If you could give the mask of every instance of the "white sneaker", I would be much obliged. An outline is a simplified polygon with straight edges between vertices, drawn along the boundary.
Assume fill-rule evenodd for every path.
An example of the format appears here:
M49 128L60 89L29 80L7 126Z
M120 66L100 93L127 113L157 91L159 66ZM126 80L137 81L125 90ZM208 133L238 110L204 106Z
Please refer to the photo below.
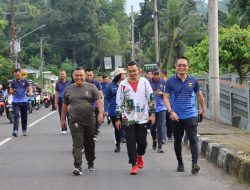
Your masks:
M95 135L93 139L96 143L98 140L97 135Z
M82 175L82 173L79 169L75 168L74 167L73 174L76 176Z
M61 134L66 135L67 133L67 131L62 131Z

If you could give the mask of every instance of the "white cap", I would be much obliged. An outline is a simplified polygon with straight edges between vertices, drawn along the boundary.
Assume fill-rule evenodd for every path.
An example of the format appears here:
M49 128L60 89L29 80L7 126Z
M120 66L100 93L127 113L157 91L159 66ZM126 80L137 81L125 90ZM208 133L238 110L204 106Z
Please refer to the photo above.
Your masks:
M123 68L116 68L114 72L114 76L116 76L120 74L126 74L126 70Z

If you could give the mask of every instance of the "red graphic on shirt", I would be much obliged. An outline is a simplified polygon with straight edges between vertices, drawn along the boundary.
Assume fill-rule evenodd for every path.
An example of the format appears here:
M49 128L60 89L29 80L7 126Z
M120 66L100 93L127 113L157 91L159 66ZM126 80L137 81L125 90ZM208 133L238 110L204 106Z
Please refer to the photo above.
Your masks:
M134 91L135 93L137 91L137 87L138 87L139 80L135 82L128 81L130 85Z

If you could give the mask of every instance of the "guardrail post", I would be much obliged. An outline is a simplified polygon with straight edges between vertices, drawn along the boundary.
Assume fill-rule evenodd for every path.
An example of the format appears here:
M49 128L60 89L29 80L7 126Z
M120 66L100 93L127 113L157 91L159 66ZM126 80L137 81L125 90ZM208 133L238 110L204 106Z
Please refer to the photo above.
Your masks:
M247 97L248 101L247 99L248 105L248 123L247 130L250 131L250 81L248 81L247 84Z

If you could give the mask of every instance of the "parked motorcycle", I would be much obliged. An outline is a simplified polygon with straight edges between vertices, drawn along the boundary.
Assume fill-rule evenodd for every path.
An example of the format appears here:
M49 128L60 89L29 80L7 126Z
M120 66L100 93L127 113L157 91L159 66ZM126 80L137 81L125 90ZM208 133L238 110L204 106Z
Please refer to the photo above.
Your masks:
M48 108L50 105L50 93L48 92L43 92L42 95L43 99L42 97L43 101L43 103L45 106L45 108Z
M35 107L35 98L33 94L32 96L28 96L28 112L29 114L32 113Z
M0 97L0 114L1 116L4 112L5 108L4 98L2 97Z
M35 97L36 102L36 106L35 106L37 111L38 110L39 110L41 106L41 94L37 92L35 93L36 99Z
M10 122L11 123L13 123L13 110L12 103L13 95L9 94L6 99L5 102L5 107L6 115Z

